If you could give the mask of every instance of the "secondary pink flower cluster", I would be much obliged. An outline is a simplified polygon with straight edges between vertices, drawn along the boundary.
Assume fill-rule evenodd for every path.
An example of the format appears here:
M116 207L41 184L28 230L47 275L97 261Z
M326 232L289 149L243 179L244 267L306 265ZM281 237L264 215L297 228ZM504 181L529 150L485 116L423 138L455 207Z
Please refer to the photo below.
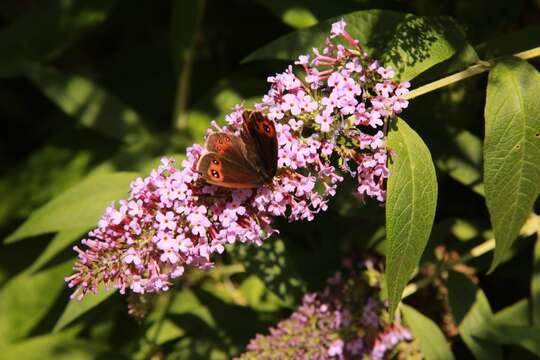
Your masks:
M344 272L338 272L328 280L328 285L323 291L316 293L309 293L304 296L301 306L288 318L269 330L269 335L258 334L247 346L247 351L237 359L243 360L256 359L367 359L378 360L397 357L387 357L397 351L413 354L418 352L411 333L399 323L390 324L386 306L379 298L381 273L377 269L373 260L365 260L357 265L348 260L349 268Z
M289 221L312 220L318 212L326 210L328 198L335 194L337 185L343 180L341 173L345 171L358 178L358 193L381 201L385 200L384 181L389 174L386 165L387 155L382 128L388 118L400 112L408 103L401 97L407 93L408 83L397 83L391 80L394 75L392 69L371 60L345 30L345 23L341 21L332 26L332 34L321 53L314 48L314 57L310 62L308 56L301 56L297 62L305 71L304 77L295 75L290 67L284 72L268 78L271 85L269 92L255 108L264 113L275 123L278 140L278 174L271 183L255 189L233 190L207 185L196 170L197 162L204 150L199 144L190 147L180 169L176 167L173 160L164 158L161 166L147 177L133 181L129 198L107 208L97 227L82 242L84 249L75 246L78 256L73 275L65 280L76 289L72 296L80 299L89 292L96 292L100 284L111 285L122 293L128 288L137 293L166 291L174 278L181 276L187 267L205 269L213 266L211 254L223 252L225 245L238 242L259 244L274 232L271 226L274 217L287 217ZM238 133L241 129L243 108L239 105L226 119L228 126L218 130ZM339 43L338 39L343 39L349 48Z
M280 144L279 165L295 169L305 167L308 156L312 163L321 162L319 166L332 175L334 169L327 162L333 155L342 170L356 177L358 182L358 194L362 197L371 197L383 202L385 197L384 183L389 174L387 167L387 152L384 139L384 123L408 106L408 101L403 98L408 92L409 83L392 81L395 75L391 67L382 67L377 61L370 60L369 56L345 29L346 23L342 20L332 25L331 35L322 51L314 48L311 61L309 55L301 55L295 63L303 68L304 76L297 76L290 65L285 72L268 78L272 85L270 90L261 103L256 105L257 109L267 112L269 118L275 121L280 135ZM311 129L311 135L303 137L306 128ZM335 186L327 189L332 195L335 191ZM345 41L345 45L334 40L340 38ZM339 177L335 176L333 181L339 181Z

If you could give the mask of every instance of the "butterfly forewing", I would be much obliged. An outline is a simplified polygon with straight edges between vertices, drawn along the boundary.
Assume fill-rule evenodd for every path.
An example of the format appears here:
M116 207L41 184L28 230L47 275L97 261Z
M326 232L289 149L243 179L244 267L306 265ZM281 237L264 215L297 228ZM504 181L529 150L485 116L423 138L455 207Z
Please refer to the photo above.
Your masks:
M258 162L257 166L261 167L264 173L264 177L268 180L275 176L277 169L277 163L278 147L275 127L272 121L259 112L244 112L244 118L242 138L246 144L248 154Z

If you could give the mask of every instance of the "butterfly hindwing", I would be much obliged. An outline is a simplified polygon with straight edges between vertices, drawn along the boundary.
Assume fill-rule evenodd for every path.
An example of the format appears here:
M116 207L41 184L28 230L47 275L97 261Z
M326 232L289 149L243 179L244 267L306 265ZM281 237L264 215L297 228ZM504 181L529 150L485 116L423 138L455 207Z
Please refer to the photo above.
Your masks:
M219 186L229 188L251 188L259 186L264 182L264 178L259 174L251 169L251 167L243 163L238 163L229 159L227 156L213 152L209 152L202 155L198 163L197 167L203 177L208 183Z

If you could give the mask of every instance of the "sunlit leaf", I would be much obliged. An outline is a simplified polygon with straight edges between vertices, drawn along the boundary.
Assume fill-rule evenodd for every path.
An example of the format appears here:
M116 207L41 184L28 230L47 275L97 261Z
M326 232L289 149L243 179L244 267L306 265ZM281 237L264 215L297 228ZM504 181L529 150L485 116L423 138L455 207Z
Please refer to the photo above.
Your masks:
M426 360L449 360L454 358L447 341L439 327L430 319L413 308L403 304L401 308L406 325L411 329L414 336L419 342L420 349Z
M140 115L133 109L124 103L115 96L91 80L82 76L63 73L57 70L34 63L28 63L25 67L25 73L34 84L54 103L68 115L74 118L82 125L93 129L106 135L128 142L142 141L149 135L144 127Z
M347 22L347 31L355 38L359 39L364 48L382 61L386 65L392 65L398 72L401 79L411 79L434 65L451 57L457 49L464 47L466 43L460 29L451 19L443 17L431 18L380 10L370 10L350 13L339 17L324 21L312 27L289 34L259 49L247 57L245 61L249 61L261 59L277 59L292 60L302 54L310 52L313 47L324 47L324 40L329 34L331 24L342 18Z
M185 335L185 331L176 324L168 319L163 319L165 320L155 322L147 331L147 337L151 339L156 345L160 345L164 343L178 338Z
M25 60L34 60L49 59L57 55L76 41L87 32L103 23L116 2L115 0L95 0L91 1L77 0L66 1L62 0L51 0L47 1L33 1L30 9L7 28L0 33L0 77L15 76L20 73Z
M490 305L483 291L479 289L468 279L461 273L451 272L448 281L449 300L451 307L453 316L459 330L462 339L478 360L491 360L502 359L502 350L493 337L493 331L495 322Z
M106 290L105 285L100 285L96 294L89 293L80 301L74 299L70 300L67 306L58 320L55 325L54 331L57 332L65 327L103 302L116 292L113 290Z
M518 234L540 192L540 102L540 75L533 66L524 61L513 58L507 58L499 61L491 71L489 76L485 112L484 174L486 200L497 244L491 270L499 264Z
M46 359L65 360L91 360L99 358L103 358L126 359L120 353L112 353L106 345L95 342L87 341L74 338L73 331L55 334L49 334L30 338L12 345L0 349L2 353L2 358L9 359L40 360Z
M326 4L325 2L313 2L310 4L306 1L277 0L271 1L259 0L258 2L277 16L286 24L294 28L299 29L305 28L316 24L319 21L310 8L310 6L325 5L330 5L330 3ZM327 6L330 8L333 6Z
M530 303L528 299L523 299L501 310L494 315L494 320L497 325L522 326L530 325L531 321L531 310Z
M72 262L71 260L46 269L34 274L27 273L23 273L9 280L0 291L0 312L2 315L0 318L0 343L5 342L9 342L23 338L45 317L57 299L60 293L67 288L63 278L67 276L71 268Z
M129 184L139 175L135 173L118 173L97 175L87 179L66 191L35 211L19 228L6 239L7 243L15 242L27 237L63 230L89 228L94 227L107 206L116 200L127 197L129 190Z
M51 240L45 249L26 271L30 272L34 272L39 270L57 255L67 248L73 243L79 239L84 235L88 228L84 227L82 228L77 228L64 230L57 233Z
M0 181L0 191L2 198L0 205L0 227L4 226L16 219L24 219L33 211L54 197L80 181L86 176L87 172L115 151L117 144L111 143L110 139L106 139L85 129L67 129L63 132L58 134L53 138L49 139L45 145L37 148L25 159L19 162L17 166L2 174Z
M248 305L252 308L258 311L265 311L269 312L278 310L283 305L283 301L274 293L267 288L266 285L259 277L252 275L242 282L240 289L246 300Z
M402 291L412 275L419 261L428 240L433 223L435 213L437 197L437 181L434 167L429 150L416 132L412 129L402 119L398 119L392 123L388 137L388 146L396 155L392 157L389 163L390 174L387 186L386 219L387 239L386 262L388 291L390 310L393 315L401 297Z

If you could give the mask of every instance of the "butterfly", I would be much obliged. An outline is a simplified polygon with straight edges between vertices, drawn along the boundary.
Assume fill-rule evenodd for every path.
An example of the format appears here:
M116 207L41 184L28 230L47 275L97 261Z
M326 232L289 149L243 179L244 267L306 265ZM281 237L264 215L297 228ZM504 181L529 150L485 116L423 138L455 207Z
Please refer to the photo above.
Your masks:
M270 182L276 174L277 166L278 145L275 127L272 121L260 112L256 111L243 111L243 123L240 136L225 132L215 132L208 135L205 144L205 151L197 163L197 169L207 183L225 188L240 189L254 188Z

